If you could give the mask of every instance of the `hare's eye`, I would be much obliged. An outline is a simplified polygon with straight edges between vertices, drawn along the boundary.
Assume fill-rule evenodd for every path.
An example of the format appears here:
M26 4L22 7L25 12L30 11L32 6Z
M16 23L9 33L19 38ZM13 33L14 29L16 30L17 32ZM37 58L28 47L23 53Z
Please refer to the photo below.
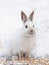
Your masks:
M28 28L27 24L25 27Z
M34 25L33 26L34 28Z

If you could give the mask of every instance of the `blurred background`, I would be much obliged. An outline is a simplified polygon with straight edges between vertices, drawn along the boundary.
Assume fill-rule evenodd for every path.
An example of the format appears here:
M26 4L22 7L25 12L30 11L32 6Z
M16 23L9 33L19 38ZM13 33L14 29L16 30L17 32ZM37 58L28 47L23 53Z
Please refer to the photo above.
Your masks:
M49 54L49 0L0 0L0 48L3 47L2 44L3 46L6 39L10 34L12 32L15 30L16 30L22 27L21 15L21 11L24 11L25 12L27 16L34 10L35 14L34 12L34 19L35 25L37 32L37 46L36 50L38 55L40 55ZM1 51L0 49L0 53L1 55Z

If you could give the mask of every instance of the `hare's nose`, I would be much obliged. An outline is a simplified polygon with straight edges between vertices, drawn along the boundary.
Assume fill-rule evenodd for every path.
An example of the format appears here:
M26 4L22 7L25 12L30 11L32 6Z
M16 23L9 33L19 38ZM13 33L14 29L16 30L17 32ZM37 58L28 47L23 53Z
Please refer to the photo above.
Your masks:
M32 32L33 32L33 30L29 30Z

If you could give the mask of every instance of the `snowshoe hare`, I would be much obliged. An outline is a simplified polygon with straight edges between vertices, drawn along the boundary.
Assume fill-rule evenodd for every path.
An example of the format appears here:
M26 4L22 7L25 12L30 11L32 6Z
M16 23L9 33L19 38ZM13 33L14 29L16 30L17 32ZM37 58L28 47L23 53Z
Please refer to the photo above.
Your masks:
M30 58L30 55L31 51L35 48L36 44L36 37L35 33L36 35L35 30L33 22L34 11L33 10L29 17L28 19L26 15L22 10L21 12L21 17L23 25L23 28L19 30L14 32L10 37L7 43L6 54L6 55L10 55L15 54L19 57L18 58L24 57L25 58Z

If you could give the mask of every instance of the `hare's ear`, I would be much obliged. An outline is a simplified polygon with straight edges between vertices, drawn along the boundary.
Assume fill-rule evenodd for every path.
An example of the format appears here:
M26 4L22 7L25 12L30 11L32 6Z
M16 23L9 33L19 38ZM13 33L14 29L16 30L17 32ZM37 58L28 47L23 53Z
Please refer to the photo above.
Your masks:
M22 10L21 13L21 18L24 23L27 21L27 16L26 15Z
M34 21L33 20L34 11L33 10L29 17L30 21Z

